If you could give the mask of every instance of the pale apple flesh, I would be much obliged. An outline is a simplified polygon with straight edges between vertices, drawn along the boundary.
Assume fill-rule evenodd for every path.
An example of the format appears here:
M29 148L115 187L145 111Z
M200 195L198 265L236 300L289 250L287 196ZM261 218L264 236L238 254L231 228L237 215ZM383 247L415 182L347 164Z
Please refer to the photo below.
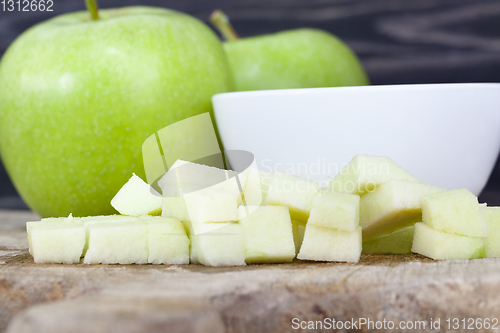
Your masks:
M485 251L486 257L500 257L500 207L480 207L486 222L488 234L486 238L484 239L485 243Z
M414 229L414 224L401 228L400 228L385 235L378 237L365 241L363 239L362 250L362 254L407 254L411 253L412 243L413 245Z
M307 223L309 225L314 225L322 227L352 232L356 230L359 225L359 214L360 196L346 193L324 191L318 193L314 198L312 202L312 208Z

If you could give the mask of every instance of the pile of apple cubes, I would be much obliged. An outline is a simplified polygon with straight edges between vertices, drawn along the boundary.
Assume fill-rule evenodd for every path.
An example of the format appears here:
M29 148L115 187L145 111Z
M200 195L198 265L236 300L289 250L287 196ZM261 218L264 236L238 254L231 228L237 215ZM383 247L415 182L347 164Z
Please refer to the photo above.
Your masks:
M479 204L477 198L465 189L447 190L421 182L386 156L357 155L324 189L318 183L280 172L270 174L251 167L241 174L179 160L170 170L183 166L182 173L169 171L158 183L164 193L163 198L134 174L110 203L123 215L88 217L49 218L27 223L30 252L37 263L79 263L83 256L83 263L130 264L179 264L198 263L209 266L229 266L250 263L273 263L290 262L295 258L306 260L358 262L361 253L419 253L434 259L468 259L500 256L500 207L487 207Z

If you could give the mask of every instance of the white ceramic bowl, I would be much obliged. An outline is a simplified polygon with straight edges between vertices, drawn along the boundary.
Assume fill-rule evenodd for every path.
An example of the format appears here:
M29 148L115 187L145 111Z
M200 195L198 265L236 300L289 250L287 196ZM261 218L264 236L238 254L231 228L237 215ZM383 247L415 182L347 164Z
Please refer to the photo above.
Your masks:
M500 147L500 84L430 84L426 85L402 85L299 89L240 92L218 94L213 97L215 118L224 148L244 150L253 153L260 168L267 171L284 171L321 182L334 175L357 154L386 155L424 182L450 189L466 187L478 196L485 185L497 159Z

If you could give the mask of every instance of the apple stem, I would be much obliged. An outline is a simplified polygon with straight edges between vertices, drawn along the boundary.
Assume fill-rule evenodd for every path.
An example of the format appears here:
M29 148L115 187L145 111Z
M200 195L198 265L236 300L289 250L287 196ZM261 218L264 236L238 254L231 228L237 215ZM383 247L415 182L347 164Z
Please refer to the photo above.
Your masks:
M218 10L214 10L210 16L210 21L213 26L217 29L226 40L231 41L238 40L239 36L238 35L232 26L227 15L221 10L217 9Z
M98 20L99 18L98 9L97 0L85 0L86 6L88 11L89 11L92 20Z

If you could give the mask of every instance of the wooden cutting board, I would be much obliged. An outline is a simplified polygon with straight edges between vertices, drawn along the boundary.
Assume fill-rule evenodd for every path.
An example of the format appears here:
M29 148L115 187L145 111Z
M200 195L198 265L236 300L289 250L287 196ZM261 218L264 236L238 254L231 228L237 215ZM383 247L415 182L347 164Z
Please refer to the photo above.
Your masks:
M217 268L190 265L36 265L28 253L24 222L38 218L30 212L0 210L0 331L17 332L234 332L286 332L300 324L307 328L307 321L322 321L324 331L333 331L327 327L332 318L338 321L355 321L354 331L406 331L398 328L400 324L421 325L416 331L430 331L430 322L440 320L440 331L465 331L461 319L465 319L466 328L474 319L484 322L488 317L491 323L500 317L500 260L494 259L437 262L417 255L363 256L358 264L304 262L298 261L288 264ZM393 323L394 329L373 329L379 320L382 325L385 318L387 327ZM360 318L372 321L372 326L360 325ZM454 317L460 320L458 329L452 329L455 322ZM478 332L499 331L482 327ZM448 329L448 318L452 327ZM319 323L311 323L319 328Z

